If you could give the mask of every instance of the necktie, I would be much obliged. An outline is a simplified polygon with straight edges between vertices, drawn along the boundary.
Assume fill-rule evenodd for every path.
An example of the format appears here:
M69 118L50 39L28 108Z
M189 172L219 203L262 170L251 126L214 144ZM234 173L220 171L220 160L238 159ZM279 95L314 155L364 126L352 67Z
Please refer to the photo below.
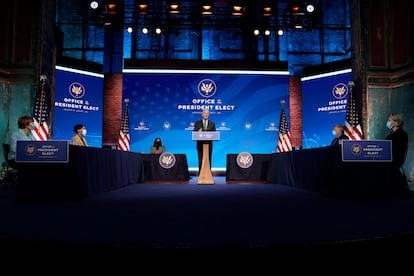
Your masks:
M203 120L204 129L206 130L207 128L207 120Z

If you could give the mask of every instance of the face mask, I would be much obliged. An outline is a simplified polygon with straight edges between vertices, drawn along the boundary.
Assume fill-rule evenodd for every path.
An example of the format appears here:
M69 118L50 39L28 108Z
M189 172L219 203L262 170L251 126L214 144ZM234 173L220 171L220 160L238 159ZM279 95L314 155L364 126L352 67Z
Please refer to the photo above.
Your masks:
M35 126L36 125L32 124L29 129L32 131L35 130Z
M386 122L386 126L388 129L392 129L392 125L390 121L388 121Z
M86 129L82 129L82 135L85 136L86 136L87 132L87 130Z
M336 136L336 134L335 130L332 130L332 135L335 136Z

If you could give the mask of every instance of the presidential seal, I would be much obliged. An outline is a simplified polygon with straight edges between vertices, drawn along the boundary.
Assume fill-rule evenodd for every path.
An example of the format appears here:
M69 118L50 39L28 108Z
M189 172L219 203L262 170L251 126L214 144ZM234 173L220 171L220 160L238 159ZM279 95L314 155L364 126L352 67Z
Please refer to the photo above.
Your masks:
M79 99L83 97L84 97L86 91L84 87L81 83L77 82L76 82L69 84L69 94L74 98Z
M176 162L176 158L173 153L168 152L164 152L166 153L162 153L159 157L159 163L162 168L168 169L173 168Z
M202 79L198 84L198 92L201 96L205 98L209 98L215 95L217 88L216 84L213 80L209 79Z
M253 163L253 157L250 153L246 152L242 152L240 153L239 153L236 160L237 164L240 168L246 169L251 167Z
M332 94L336 99L340 100L345 99L348 95L349 90L347 85L343 83L339 83L335 85L332 90Z

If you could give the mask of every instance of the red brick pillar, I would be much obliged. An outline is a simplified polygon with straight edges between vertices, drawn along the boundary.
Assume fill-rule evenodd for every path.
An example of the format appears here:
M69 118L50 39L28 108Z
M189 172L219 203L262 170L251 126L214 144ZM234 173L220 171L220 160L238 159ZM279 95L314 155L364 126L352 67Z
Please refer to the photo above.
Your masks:
M122 117L122 98L123 78L122 73L107 73L104 77L104 95L103 118L103 147L112 147L118 145L119 134L121 125Z
M291 76L289 78L289 99L290 121L290 128L292 139L292 147L302 147L302 86L301 77Z

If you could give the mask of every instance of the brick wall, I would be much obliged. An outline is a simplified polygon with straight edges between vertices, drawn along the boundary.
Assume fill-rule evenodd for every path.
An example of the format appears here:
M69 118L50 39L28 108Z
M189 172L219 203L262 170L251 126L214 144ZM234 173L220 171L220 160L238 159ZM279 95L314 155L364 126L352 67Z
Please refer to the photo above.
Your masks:
M302 147L302 86L301 77L291 76L289 78L289 99L290 121L290 128L292 139L292 146L297 147Z
M118 144L119 133L121 125L122 115L122 94L123 80L122 73L109 73L105 74L104 83L104 94L103 125L103 146L114 146Z

